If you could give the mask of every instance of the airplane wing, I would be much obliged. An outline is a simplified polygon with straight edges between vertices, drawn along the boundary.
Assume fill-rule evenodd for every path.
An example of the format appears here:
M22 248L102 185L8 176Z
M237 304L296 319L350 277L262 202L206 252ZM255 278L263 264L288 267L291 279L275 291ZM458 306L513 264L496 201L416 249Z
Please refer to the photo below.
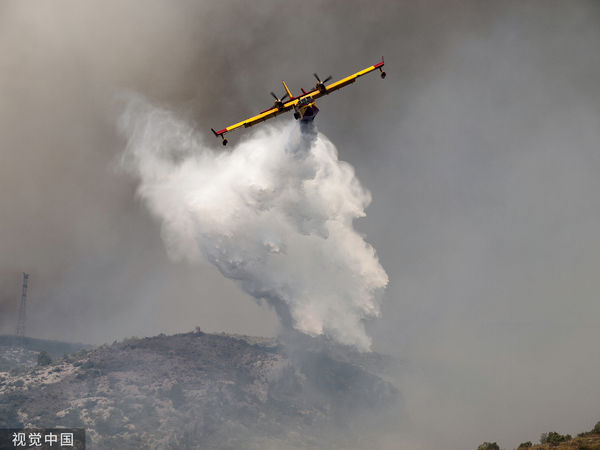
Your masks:
M308 93L314 99L327 95L350 84L355 82L356 79L373 71L379 69L381 73L381 77L385 79L385 72L381 69L384 65L384 60L382 56L382 60L378 63L353 74L327 86L323 86L319 89L315 89Z
M381 61L360 71L327 86L318 79L317 87L309 92L302 91L302 95L293 97L284 81L283 83L286 91L290 98L286 103L277 100L279 103L255 116L249 118L218 131L211 128L216 137L221 137L225 146L228 142L224 135L228 132L243 126L247 128L256 124L264 121L290 110L305 98L310 97L311 101L331 93L356 81L356 79L373 71L379 69L381 73L381 77L385 78L386 75L382 68L384 64L383 56Z
M247 128L256 124L267 120L278 115L288 111L293 108L299 99L295 98L285 103L280 107L274 106L266 110L255 116L249 118L218 131L211 129L216 136L222 138L225 144L227 141L224 137L225 133L243 126Z

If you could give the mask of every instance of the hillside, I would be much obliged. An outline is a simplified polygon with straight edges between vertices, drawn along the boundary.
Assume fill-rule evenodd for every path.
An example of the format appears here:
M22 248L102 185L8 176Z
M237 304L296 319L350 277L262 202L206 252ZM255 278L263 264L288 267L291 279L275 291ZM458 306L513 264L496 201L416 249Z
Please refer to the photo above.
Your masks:
M77 426L86 428L91 449L178 448L228 449L245 448L326 448L332 430L341 430L334 440L347 439L344 447L349 448L357 437L352 431L353 419L360 414L371 414L394 405L399 399L397 389L370 370L381 364L382 358L375 354L359 354L331 344L309 339L296 349L277 341L197 332L140 339L135 338L90 350L83 350L42 367L36 367L19 374L0 373L0 427L29 426L34 427Z
M580 433L575 439L569 435L562 435L554 431L542 434L540 437L540 443L535 445L530 441L521 443L516 450L600 450L600 422L597 422L593 429L589 431ZM485 442L479 446L477 450L500 450L501 447L495 442Z
M577 437L569 441L560 443L553 446L549 444L545 444L535 445L528 449L535 450L600 450L600 435L591 435L585 436Z
M80 344L76 344L58 341L32 338L30 337L20 337L12 335L0 335L0 372L21 368L32 367L36 365L38 355L41 351L45 351L54 357L58 357L78 351L82 349L90 349L93 347Z

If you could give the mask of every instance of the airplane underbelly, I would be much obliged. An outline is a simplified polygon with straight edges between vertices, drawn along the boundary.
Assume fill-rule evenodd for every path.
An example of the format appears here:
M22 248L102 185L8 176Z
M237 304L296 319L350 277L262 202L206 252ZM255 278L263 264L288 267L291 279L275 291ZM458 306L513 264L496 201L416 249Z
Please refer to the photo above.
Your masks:
M307 107L303 112L303 114L301 120L303 122L309 122L313 120L319 112L319 108L315 105Z

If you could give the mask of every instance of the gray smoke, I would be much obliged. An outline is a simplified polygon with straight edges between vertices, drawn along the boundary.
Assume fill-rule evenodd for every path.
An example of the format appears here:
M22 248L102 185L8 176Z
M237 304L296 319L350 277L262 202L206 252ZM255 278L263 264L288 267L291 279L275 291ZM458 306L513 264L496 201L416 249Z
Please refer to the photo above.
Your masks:
M197 262L203 257L218 268L223 275L237 281L244 291L257 299L265 299L277 312L283 323L311 335L328 335L342 343L367 351L371 344L361 321L379 315L378 292L387 285L388 277L379 263L374 250L353 227L353 220L362 216L372 197L358 182L352 167L339 159L335 146L311 124L286 123L282 126L264 126L228 152L211 148L194 128L168 111L154 107L138 98L129 101L120 123L129 140L122 164L139 179L137 194L162 225L162 235L171 258Z

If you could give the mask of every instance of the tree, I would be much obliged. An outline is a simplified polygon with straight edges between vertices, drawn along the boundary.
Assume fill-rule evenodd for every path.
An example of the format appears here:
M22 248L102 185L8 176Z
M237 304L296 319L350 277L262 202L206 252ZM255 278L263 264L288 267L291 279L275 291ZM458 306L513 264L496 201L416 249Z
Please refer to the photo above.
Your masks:
M484 443L478 446L477 450L500 450L500 448L496 442L490 443L492 442L484 442Z
M530 448L533 445L531 441L526 441L528 442L524 442L519 445L518 449L526 448Z
M176 383L172 385L167 397L171 400L174 407L177 408L182 405L185 401L185 395L180 383Z
M558 445L559 443L568 441L572 439L571 435L567 434L568 435L561 435L559 432L552 431L548 433L543 433L540 438L540 442L543 444L546 443L552 446Z
M44 350L38 354L38 357L37 362L38 366L46 366L51 364L52 363L52 359L48 352Z

